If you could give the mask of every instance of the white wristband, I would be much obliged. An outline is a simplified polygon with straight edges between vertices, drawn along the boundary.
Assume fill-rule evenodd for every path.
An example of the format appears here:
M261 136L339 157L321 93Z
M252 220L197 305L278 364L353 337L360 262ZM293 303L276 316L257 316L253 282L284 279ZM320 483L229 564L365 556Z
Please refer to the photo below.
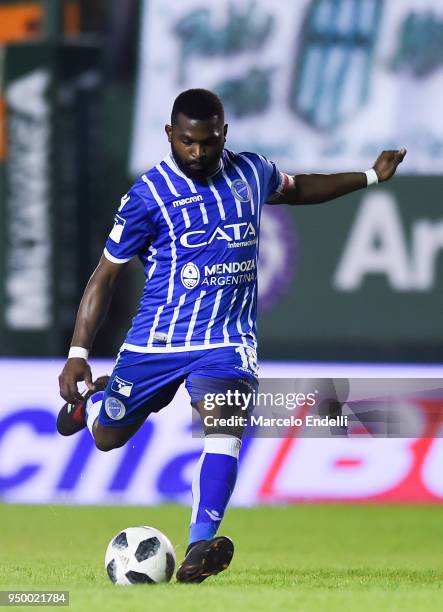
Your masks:
M366 171L365 172L367 180L367 187L368 187L374 184L378 184L378 176L376 172L372 167L371 169L370 169Z
M71 346L69 350L68 357L68 359L73 358L81 358L87 360L89 355L89 351L86 348L77 346Z

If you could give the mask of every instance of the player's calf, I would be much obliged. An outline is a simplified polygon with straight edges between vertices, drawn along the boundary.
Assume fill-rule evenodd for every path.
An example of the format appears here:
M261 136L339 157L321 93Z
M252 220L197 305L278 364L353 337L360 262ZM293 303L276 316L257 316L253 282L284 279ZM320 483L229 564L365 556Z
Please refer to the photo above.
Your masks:
M135 424L117 428L105 427L96 422L93 431L93 435L96 446L98 450L105 452L124 446L129 439L133 436L143 423L144 421Z

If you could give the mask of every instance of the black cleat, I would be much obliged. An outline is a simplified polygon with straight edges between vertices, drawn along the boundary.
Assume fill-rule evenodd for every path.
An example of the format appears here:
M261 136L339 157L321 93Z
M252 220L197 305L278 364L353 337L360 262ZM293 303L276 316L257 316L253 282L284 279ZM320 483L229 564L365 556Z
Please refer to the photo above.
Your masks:
M210 540L202 540L192 544L188 549L184 560L177 571L176 578L178 582L189 583L200 583L208 577L219 573L228 567L232 559L234 551L234 545L231 539L221 535Z
M94 381L95 388L94 392L88 389L83 393L83 400L76 404L65 403L58 414L57 423L57 429L60 434L64 436L68 436L72 435L86 427L85 408L87 400L95 393L105 389L109 380L109 376L105 375L105 376L100 377Z

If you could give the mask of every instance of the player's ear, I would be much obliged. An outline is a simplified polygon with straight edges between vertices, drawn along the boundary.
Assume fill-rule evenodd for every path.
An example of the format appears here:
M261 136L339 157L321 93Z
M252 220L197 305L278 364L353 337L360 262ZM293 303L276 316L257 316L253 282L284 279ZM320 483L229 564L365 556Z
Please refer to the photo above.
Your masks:
M224 139L226 142L226 138L228 130L228 124L225 124L224 127Z
M167 135L169 143L170 142L172 141L172 126L168 124L166 124L165 127L165 131Z

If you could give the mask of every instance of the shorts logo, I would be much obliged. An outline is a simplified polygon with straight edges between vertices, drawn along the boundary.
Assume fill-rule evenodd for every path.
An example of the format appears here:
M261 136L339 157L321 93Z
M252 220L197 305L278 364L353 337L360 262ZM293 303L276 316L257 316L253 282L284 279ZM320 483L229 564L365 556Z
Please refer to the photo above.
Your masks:
M116 398L112 397L108 397L105 402L105 409L107 416L113 420L121 420L125 416L126 410L125 406L122 401Z
M181 281L185 288L190 289L195 287L199 283L200 279L200 272L198 267L193 263L189 263L184 265L181 271Z
M232 182L231 187L231 191L233 196L238 200L242 202L250 202L252 195L251 188L247 182L241 179L237 179Z
M111 390L116 392L126 397L130 397L133 387L133 383L120 378L116 376L113 381L111 386Z

